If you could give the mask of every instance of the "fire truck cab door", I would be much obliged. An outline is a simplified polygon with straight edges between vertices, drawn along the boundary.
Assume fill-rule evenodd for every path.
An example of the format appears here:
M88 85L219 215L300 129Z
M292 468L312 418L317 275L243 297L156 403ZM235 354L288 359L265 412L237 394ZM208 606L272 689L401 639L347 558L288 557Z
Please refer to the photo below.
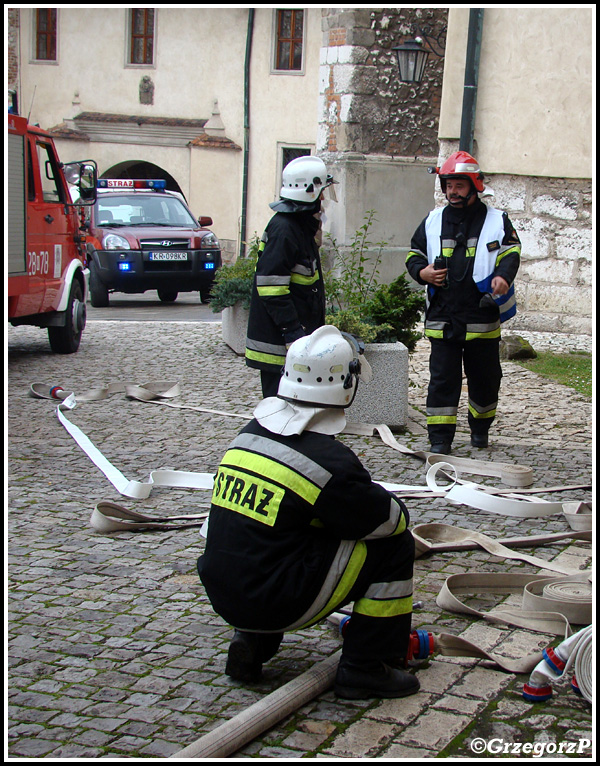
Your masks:
M42 312L49 311L57 308L62 286L61 276L71 256L72 250L75 246L73 240L73 208L67 209L67 192L59 170L60 165L53 145L38 136L30 137L31 163L33 187L29 187L27 261L27 270L31 283L31 288L39 298L40 304L37 311Z

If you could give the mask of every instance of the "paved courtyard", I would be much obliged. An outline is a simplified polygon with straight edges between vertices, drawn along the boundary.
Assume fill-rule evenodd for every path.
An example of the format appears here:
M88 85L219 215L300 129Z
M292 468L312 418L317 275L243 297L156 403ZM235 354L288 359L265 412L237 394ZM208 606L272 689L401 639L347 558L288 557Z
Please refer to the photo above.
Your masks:
M259 377L222 342L219 322L134 322L90 321L77 355L52 355L44 332L34 328L8 328L7 451L8 694L6 755L12 759L163 759L171 756L341 648L337 630L330 622L286 635L278 655L266 665L263 682L245 687L223 674L231 629L212 610L194 569L204 543L198 529L98 534L88 523L95 505L104 499L153 516L197 513L208 506L208 492L157 487L145 501L122 497L58 423L54 402L30 397L29 386L36 381L79 393L113 382L178 381L182 391L176 402L197 407L249 415L259 398ZM521 697L527 676L501 672L485 661L435 655L419 672L421 693L404 700L340 701L329 689L232 754L233 758L381 758L396 759L509 757L514 744L533 743L552 758L562 743L577 743L576 757L588 760L592 754L592 707L565 683L556 685L551 700L533 706ZM592 405L588 399L505 361L499 412L488 450L473 450L469 445L465 401L461 402L455 455L531 466L536 488L592 482ZM128 479L146 480L150 472L162 467L212 473L244 421L236 417L139 403L118 393L102 401L81 403L68 416ZM449 575L465 571L539 573L531 564L501 559L480 550L434 554L416 561L414 627L463 636L492 651L516 657L544 648L557 637L498 625L439 609L435 597ZM521 521L432 498L407 500L413 525L435 521L481 531L495 538L569 531L562 514ZM425 485L424 463L390 449L376 437L341 436L360 456L375 479L405 484ZM410 363L410 429L397 438L413 450L427 449L423 412L427 377L427 344L422 340ZM591 567L591 545L580 541L559 542L526 552L581 569ZM576 501L592 498L589 490L539 494L549 500ZM550 336L531 336L537 349L552 341Z

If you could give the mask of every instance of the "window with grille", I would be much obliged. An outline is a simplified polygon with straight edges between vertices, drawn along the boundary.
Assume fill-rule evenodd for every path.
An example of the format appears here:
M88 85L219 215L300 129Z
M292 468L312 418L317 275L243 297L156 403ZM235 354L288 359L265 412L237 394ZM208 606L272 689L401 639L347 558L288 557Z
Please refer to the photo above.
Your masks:
M286 167L289 162L297 158L302 156L306 156L311 154L311 150L309 149L294 147L282 147L282 170Z
M284 144L278 142L277 149L277 161L275 189L275 199L279 198L281 186L282 173L287 164L298 157L311 155L314 150L314 146L310 145L303 145L305 146Z
M155 15L154 9L140 8L135 9L131 9L130 24L130 51L129 64L152 65L154 62L154 37Z
M35 56L36 60L45 61L56 61L57 57L57 47L56 43L57 33L57 8L45 8L43 9L36 9L35 14L36 25L35 32Z
M304 10L280 9L276 11L276 36L274 69L280 71L301 71L303 66L304 15Z

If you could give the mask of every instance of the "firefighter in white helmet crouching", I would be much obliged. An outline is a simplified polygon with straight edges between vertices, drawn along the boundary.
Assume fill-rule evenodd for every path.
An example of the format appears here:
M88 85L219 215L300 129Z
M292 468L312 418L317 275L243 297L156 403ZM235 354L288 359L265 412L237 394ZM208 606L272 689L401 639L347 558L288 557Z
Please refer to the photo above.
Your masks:
M345 409L351 405L361 376L368 380L370 369L355 339L326 324L290 345L277 396L263 399L254 410L254 418L230 445L216 473L204 553L197 562L200 577L214 610L234 628L225 672L236 681L255 682L261 678L262 665L276 654L285 632L305 628L320 621L343 606L352 603L334 688L336 695L351 699L406 696L419 691L418 678L405 670L411 629L414 547L407 511L402 501L373 480L354 452L334 437L346 426Z

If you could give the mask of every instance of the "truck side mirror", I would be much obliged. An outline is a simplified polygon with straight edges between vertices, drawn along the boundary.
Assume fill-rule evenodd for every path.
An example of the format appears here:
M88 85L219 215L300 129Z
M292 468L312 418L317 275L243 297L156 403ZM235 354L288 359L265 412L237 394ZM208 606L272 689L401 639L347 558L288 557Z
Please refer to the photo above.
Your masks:
M199 216L198 220L201 227L210 226L213 224L213 220L211 217L207 216Z
M95 203L97 195L97 166L95 161L91 160L79 161L81 162L66 163L63 167L65 178L70 186L75 188L71 190L74 200L74 204L86 205L90 205Z

